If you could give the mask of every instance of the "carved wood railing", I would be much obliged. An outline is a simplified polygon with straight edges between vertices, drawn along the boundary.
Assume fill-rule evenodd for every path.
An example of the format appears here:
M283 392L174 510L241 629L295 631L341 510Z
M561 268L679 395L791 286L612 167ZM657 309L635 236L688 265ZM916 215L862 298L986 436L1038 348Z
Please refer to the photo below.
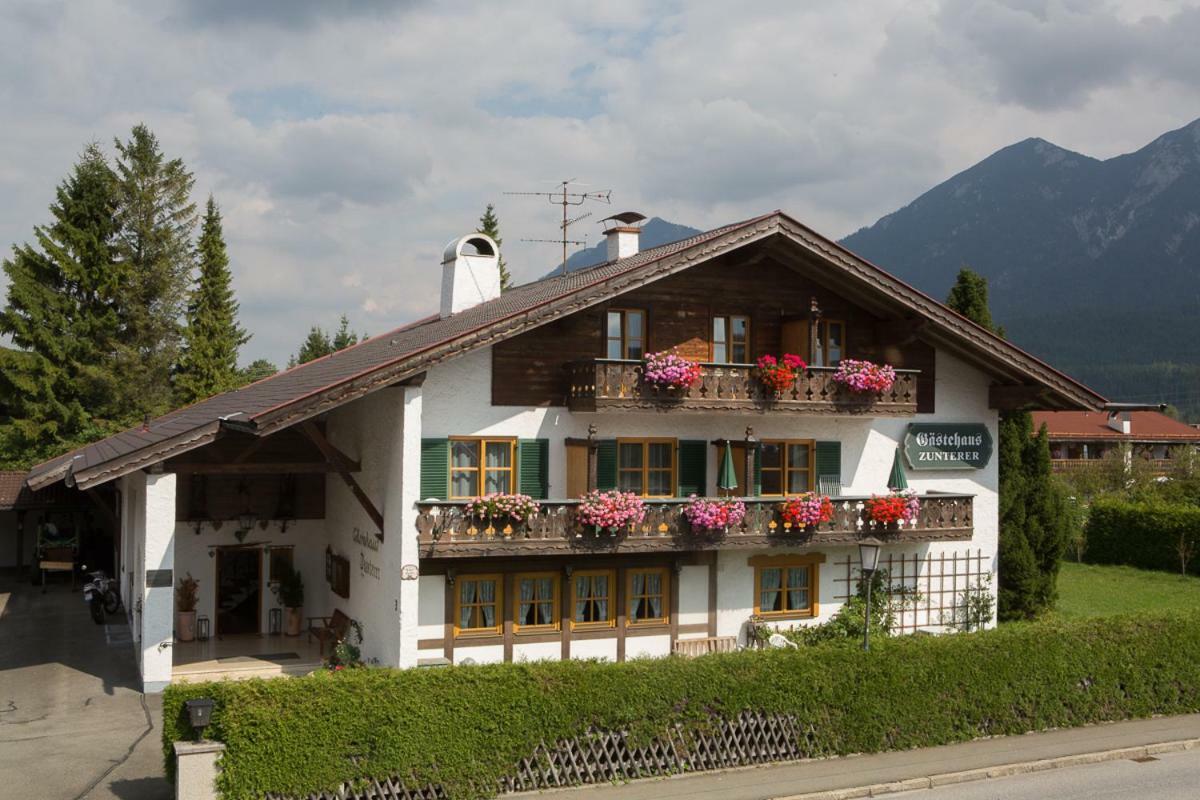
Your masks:
M660 552L784 546L815 548L825 545L852 544L869 535L895 543L971 539L973 532L973 495L934 493L920 496L920 512L914 522L888 528L867 520L862 497L835 497L833 520L807 529L796 528L782 521L779 498L742 498L746 505L746 516L740 524L720 531L692 530L683 515L684 499L646 500L644 521L625 530L594 530L575 522L576 500L542 501L539 513L522 524L490 523L464 514L465 503L456 501L426 501L418 503L417 525L422 557L462 557L563 554L597 552Z
M605 411L637 409L710 411L717 410L748 410L838 414L851 413L885 416L915 415L917 408L917 370L896 370L896 380L890 392L865 394L853 391L834 380L835 367L809 367L799 372L792 387L778 395L764 387L758 379L753 364L703 364L700 383L686 390L659 389L642 381L643 362L634 360L593 359L570 363L567 367L568 375L567 405L573 411Z

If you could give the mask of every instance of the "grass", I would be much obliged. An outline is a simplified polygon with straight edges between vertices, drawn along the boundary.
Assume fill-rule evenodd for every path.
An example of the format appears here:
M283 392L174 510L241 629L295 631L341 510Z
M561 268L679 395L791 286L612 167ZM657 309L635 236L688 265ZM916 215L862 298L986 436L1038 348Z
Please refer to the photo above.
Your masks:
M1058 580L1059 599L1056 608L1057 615L1072 619L1112 615L1122 613L1184 609L1200 610L1200 578L1165 572L1144 570L1123 566L1094 565L1064 562Z

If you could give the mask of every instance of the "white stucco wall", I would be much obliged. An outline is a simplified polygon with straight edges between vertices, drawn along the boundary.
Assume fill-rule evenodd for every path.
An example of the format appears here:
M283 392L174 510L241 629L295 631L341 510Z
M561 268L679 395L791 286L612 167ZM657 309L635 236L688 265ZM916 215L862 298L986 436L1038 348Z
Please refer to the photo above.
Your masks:
M141 475L145 499L141 509L143 520L143 568L141 585L142 601L140 647L143 684L145 692L160 692L171 680L172 672L174 617L173 585L147 587L145 578L146 570L174 570L175 496L176 476L171 473Z

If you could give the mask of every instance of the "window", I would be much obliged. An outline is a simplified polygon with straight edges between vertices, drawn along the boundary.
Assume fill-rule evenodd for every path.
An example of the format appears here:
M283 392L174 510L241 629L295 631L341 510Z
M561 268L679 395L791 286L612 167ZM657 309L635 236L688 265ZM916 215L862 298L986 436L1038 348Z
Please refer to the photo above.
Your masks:
M845 345L845 326L843 322L834 320L820 320L816 323L817 339L813 347L813 366L835 366L842 359Z
M601 571L577 571L572 575L573 597L572 628L611 627L615 624L615 616L611 601L615 584L615 573L609 569Z
M715 363L732 363L743 364L749 362L749 320L748 316L734 315L732 316L717 316L713 318L712 329L711 361Z
M793 495L813 490L813 482L815 451L812 441L764 441L760 446L761 474L761 495Z
M664 623L668 621L668 572L666 568L629 570L629 598L627 624L631 625Z
M269 582L280 582L293 569L293 547L289 546L268 547Z
M499 634L502 629L502 619L499 613L501 576L497 575L463 575L456 578L455 607L455 634Z
M646 338L646 316L643 310L630 310L614 309L608 311L606 317L606 357L613 359L642 359L645 354Z
M768 556L751 558L750 562L755 568L755 589L754 608L755 614L767 618L797 618L818 616L818 586L819 564L823 556L811 556Z
M646 497L668 497L675 495L674 457L676 444L674 439L649 440L618 440L618 489L624 492L631 492Z
M535 631L558 630L560 626L559 617L559 593L558 589L560 580L557 572L517 574L514 579L516 595L513 600L514 610L514 631L530 632Z
M450 439L450 497L456 499L468 498L495 493L509 493L515 491L514 469L515 453L515 439Z

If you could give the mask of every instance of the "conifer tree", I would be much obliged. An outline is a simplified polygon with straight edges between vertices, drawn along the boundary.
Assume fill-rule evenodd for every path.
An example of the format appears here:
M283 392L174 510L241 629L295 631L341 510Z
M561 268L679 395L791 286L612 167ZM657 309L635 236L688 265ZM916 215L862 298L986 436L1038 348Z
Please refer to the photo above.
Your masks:
M958 273L956 281L947 298L948 306L979 325L1003 336L1003 330L994 325L989 307L987 279L967 267L963 267Z
M181 324L193 260L191 237L196 221L196 208L189 195L195 180L180 159L166 159L155 136L145 125L135 125L127 142L116 141L117 218L116 256L127 276L121 301L123 328L119 342L118 372L124 395L121 402L133 421L146 414L163 412L171 405L171 370L177 360L181 336Z
M334 352L333 345L328 333L318 326L313 325L309 333L296 355L289 360L289 368L301 364L320 358Z
M255 360L245 367L238 371L238 385L240 386L249 384L270 376L278 372L278 367L269 360L260 358Z
M332 351L339 351L358 343L359 335L349 330L349 322L346 314L341 314L339 327L331 341Z
M485 234L494 240L498 248L502 245L499 229L499 221L494 209L494 204L489 203L479 221L477 232ZM512 280L504 259L500 257L498 263L502 292L512 286Z
M239 349L250 338L237 321L238 307L231 283L232 279L226 247L223 237L221 213L211 195L208 200L196 253L198 271L189 301L180 362L176 370L175 385L177 402L187 404L235 388L239 380L237 361Z

